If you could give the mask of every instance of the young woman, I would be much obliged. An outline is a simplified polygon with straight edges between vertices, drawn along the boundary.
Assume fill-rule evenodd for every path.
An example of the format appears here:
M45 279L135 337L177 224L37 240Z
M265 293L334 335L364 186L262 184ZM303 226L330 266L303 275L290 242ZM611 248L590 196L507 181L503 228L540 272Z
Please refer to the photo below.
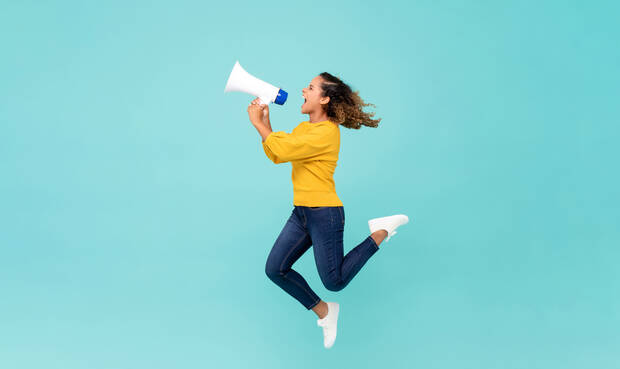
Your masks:
M305 101L301 107L302 114L308 114L309 120L301 123L290 133L272 131L269 116L269 106L260 104L257 98L247 108L250 120L261 136L264 153L276 164L292 162L292 177L294 192L293 211L271 250L266 263L266 274L270 279L298 301L308 310L312 309L318 317L317 324L323 328L325 348L330 348L335 343L339 305L335 302L324 302L315 294L301 275L290 267L312 246L316 264L321 280L328 290L338 291L344 288L378 249L380 244L396 234L396 228L408 222L408 217L402 214L372 219L368 221L371 234L343 257L343 234L345 219L344 206L336 194L333 176L339 155L340 139L339 127L358 129L362 126L377 127L381 119L372 119L374 113L362 112L363 107L373 105L365 103L348 85L329 73L321 73L312 80L307 88L301 90Z

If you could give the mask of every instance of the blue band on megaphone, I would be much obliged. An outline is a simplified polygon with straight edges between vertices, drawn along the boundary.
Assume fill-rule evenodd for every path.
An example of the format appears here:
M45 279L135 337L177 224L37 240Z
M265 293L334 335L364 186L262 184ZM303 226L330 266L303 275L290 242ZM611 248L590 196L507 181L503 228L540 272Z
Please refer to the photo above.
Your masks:
M287 99L288 93L285 91L281 89L279 90L274 102L276 104L283 105Z

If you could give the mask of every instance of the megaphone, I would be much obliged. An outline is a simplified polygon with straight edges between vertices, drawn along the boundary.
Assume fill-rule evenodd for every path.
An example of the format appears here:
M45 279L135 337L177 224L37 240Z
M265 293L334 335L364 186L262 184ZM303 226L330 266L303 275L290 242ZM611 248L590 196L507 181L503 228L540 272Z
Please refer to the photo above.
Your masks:
M229 76L224 92L237 91L244 92L259 98L261 104L268 104L273 102L280 105L284 104L287 98L288 94L287 92L259 79L245 71L241 66L237 60Z

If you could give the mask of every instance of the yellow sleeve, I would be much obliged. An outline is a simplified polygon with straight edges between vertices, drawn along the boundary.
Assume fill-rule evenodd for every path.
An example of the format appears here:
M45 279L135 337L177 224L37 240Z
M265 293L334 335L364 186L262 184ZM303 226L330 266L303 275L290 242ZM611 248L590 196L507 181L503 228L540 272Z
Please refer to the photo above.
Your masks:
M332 150L331 140L328 128L317 127L310 131L302 134L288 133L281 131L275 132L271 132L263 142L263 147L266 154L273 162L277 164L292 161L307 159L324 154Z

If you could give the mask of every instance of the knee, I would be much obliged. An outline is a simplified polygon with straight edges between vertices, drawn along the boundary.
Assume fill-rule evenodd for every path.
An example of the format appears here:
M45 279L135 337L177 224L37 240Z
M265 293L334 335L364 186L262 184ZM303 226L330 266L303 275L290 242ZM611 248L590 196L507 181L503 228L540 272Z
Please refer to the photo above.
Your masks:
M273 263L272 263L268 260L266 263L265 268L265 272L268 277L269 278L273 280L282 276L282 274L279 267Z
M326 289L327 289L330 291L338 291L342 290L345 286L345 284L340 281L323 281L323 283Z

